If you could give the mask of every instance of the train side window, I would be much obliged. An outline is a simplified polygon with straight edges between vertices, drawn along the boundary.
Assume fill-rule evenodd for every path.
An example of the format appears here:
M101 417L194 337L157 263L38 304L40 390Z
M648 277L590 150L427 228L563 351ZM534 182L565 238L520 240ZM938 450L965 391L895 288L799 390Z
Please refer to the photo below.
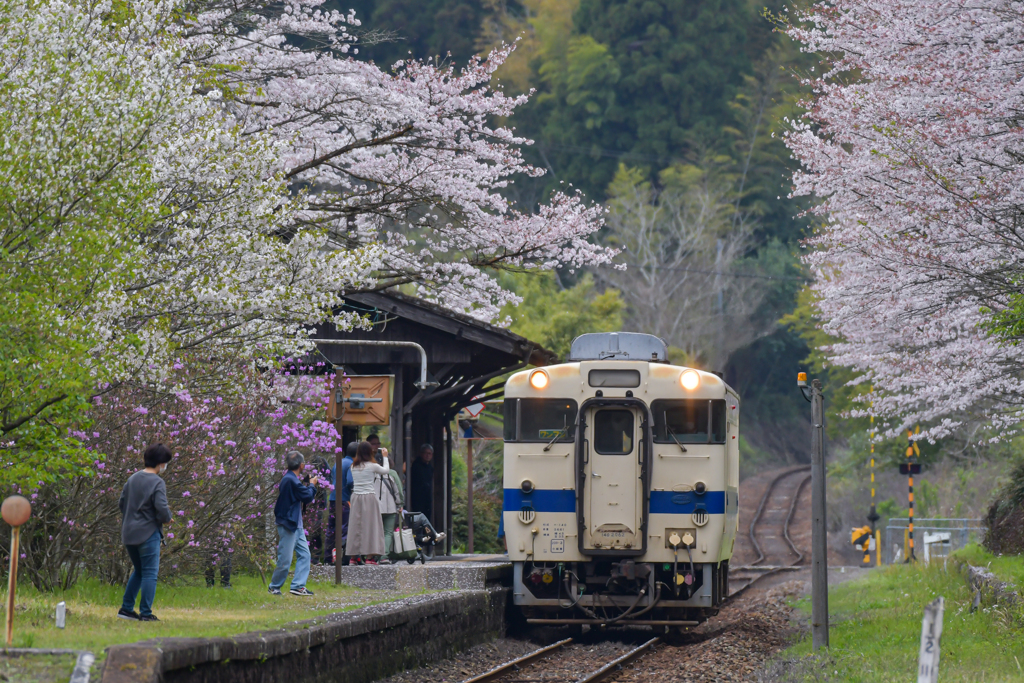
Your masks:
M503 402L503 435L504 441L511 442L515 442L517 437L518 415L518 403L519 399L505 399Z
M525 399L519 399L518 422L519 427L517 440L521 442L569 442L574 441L578 407L576 401L569 399Z
M634 416L633 411L620 409L598 410L594 417L594 447L597 453L604 455L625 455L632 452L635 433Z
M651 403L655 422L654 437L655 443L667 443L694 444L705 443L720 444L725 443L726 419L726 403L722 400L703 400L699 399L671 400L660 399Z

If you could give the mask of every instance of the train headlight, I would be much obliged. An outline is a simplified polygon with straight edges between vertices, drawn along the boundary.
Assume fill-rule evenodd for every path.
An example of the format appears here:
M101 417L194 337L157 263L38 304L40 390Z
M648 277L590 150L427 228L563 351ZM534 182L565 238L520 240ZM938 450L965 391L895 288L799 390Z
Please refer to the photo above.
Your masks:
M706 484L702 481L697 481L694 485L693 489L694 489L695 493L699 495L704 495L707 490Z
M530 384L534 389L543 390L549 385L549 378L546 372L542 370L536 370L531 373L529 380Z
M690 369L684 371L680 376L680 383L683 388L688 391L693 391L700 385L700 377L697 371Z
M528 494L533 492L535 488L534 483L528 479L524 479L521 483L521 490L524 494Z

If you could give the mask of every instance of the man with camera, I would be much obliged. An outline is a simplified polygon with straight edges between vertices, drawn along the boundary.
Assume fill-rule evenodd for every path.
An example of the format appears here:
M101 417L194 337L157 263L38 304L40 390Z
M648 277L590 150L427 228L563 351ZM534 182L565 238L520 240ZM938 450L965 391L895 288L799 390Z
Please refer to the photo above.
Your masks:
M275 516L279 538L277 563L269 585L269 593L273 595L281 595L281 589L285 583L294 553L296 560L296 566L290 590L291 595L302 596L313 596L305 585L309 575L311 556L302 522L302 504L314 500L318 478L306 476L300 481L305 464L303 455L297 451L291 451L285 456L286 471L279 485L279 493L275 508Z

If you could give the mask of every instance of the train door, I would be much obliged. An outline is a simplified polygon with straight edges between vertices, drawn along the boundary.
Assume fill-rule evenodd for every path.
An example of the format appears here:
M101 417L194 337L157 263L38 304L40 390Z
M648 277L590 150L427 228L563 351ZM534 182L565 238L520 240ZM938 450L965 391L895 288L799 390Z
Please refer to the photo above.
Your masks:
M641 476L642 417L638 409L624 406L592 407L586 417L586 454L582 474L585 479L583 509L586 516L583 543L584 549L637 549L642 547L643 501L643 484Z

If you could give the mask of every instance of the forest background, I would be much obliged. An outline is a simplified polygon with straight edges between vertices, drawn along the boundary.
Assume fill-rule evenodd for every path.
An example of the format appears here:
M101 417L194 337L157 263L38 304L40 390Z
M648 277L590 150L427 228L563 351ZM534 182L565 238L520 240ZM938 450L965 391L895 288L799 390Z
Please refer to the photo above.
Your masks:
M564 355L573 334L581 330L622 329L660 334L673 348L674 360L724 373L745 399L745 454L749 463L772 457L786 461L805 459L806 412L793 386L793 374L810 351L799 330L778 322L795 308L804 277L798 258L799 242L806 229L798 203L788 198L791 160L779 136L778 121L795 114L798 88L792 71L807 60L765 16L782 8L741 0L687 2L620 0L435 0L426 4L404 0L360 0L348 3L365 22L360 56L388 65L408 56L461 62L498 44L518 41L517 49L495 77L507 93L536 92L509 122L535 143L526 152L532 163L551 171L540 179L520 178L508 189L520 199L539 201L560 182L570 183L610 209L602 240L623 249L624 272L602 267L590 273L563 272L541 284L531 275L511 284L525 302L502 312L513 318L512 328Z
M825 381L831 445L830 529L833 544L849 551L849 528L865 524L869 497L869 421L845 417L855 393L868 389L848 387L853 371L828 365L825 348L832 341L820 331L801 258L801 243L815 228L802 214L808 200L789 198L794 161L781 139L789 121L800 117L801 76L813 71L818 58L802 52L774 21L791 3L736 0L358 0L348 3L365 22L361 55L383 65L410 56L460 63L503 42L518 41L516 50L495 78L508 94L535 92L509 123L536 143L525 152L531 162L550 171L544 178L519 178L509 190L517 200L541 201L557 182L571 183L608 208L608 222L599 239L621 249L625 272L603 267L587 272L510 276L507 283L524 301L503 311L516 331L564 355L578 332L622 329L657 334L670 343L674 361L721 372L744 399L741 477L774 467L809 461L807 405L793 387L796 371L808 370ZM977 440L977 424L923 449L927 475L918 482L918 516L982 517L1020 450L1015 443L987 446ZM895 472L907 443L901 439L876 445L877 499L883 528L888 518L907 516L906 481ZM500 491L500 448L494 443L477 456L476 489L483 495ZM478 499L478 527L501 509L497 497ZM464 519L457 519L456 538L464 538ZM488 529L477 529L476 539L489 539Z
M496 78L508 94L536 91L529 103L514 114L511 125L536 143L526 150L532 162L551 171L539 179L520 178L508 191L540 201L562 178L609 208L608 224L600 238L624 249L625 272L604 267L585 274L562 271L548 283L528 275L513 285L524 304L503 311L513 319L512 328L564 354L573 334L583 329L622 329L660 334L673 348L674 359L723 373L745 399L744 452L747 462L805 460L807 420L792 378L810 350L798 329L778 322L794 310L805 278L798 260L799 241L807 229L799 203L787 198L792 163L779 135L779 121L797 112L798 86L792 72L808 61L765 15L783 7L740 0L713 0L681 3L668 0L467 0L358 0L350 3L365 28L360 56L384 65L411 56L461 62L504 41L519 44Z

